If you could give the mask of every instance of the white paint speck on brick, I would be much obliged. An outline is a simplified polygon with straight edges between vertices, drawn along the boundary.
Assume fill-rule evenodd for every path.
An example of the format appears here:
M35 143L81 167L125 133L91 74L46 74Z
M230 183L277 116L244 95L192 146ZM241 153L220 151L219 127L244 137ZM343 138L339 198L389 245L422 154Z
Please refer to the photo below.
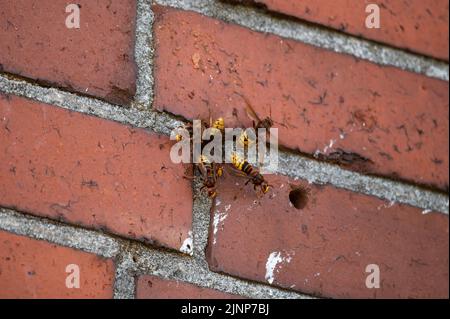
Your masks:
M286 254L286 256L282 256L282 252L272 252L269 256L266 263L266 272L265 279L270 283L268 284L272 284L274 280L275 273L278 273L282 266L281 263L286 262L284 263L289 263L291 260L291 256L288 255L290 254Z
M231 208L231 204L225 206L225 212L220 212L217 208L215 211L213 219L213 245L216 244L216 235L218 231L219 227L220 224L224 222L228 215L227 213Z
M192 255L193 253L193 242L192 233L193 232L189 231L188 236L183 242L182 246L180 247L180 251L187 254Z
M327 154L328 150L331 150L333 147L336 141L337 140L332 139L328 142L330 143L324 147L323 152L323 153Z
M383 208L389 208L393 207L396 203L395 201L391 201L387 204L383 204L378 206L377 209L377 210L381 210Z

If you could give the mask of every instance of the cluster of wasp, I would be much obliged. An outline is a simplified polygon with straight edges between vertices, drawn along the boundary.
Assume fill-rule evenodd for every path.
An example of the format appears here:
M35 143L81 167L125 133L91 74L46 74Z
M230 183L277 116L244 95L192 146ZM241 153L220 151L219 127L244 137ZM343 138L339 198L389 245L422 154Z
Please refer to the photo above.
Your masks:
M268 192L271 186L265 179L258 168L250 163L245 157L239 155L235 152L232 152L230 160L230 165L225 166L230 174L239 177L247 179L245 185L252 183L255 191L265 194ZM217 182L224 172L224 165L221 163L214 163L207 155L201 154L195 166L201 176L203 184L201 191L206 190L209 197L213 198L217 196ZM246 105L246 109L247 115L253 120L253 127L256 132L260 127L268 130L273 126L273 121L269 116L261 120L251 106L247 99L244 98ZM224 137L225 123L223 118L219 118L214 121L210 115L208 124L201 120L201 126L202 132L206 129L210 128L214 132L220 132ZM247 146L251 143L258 142L250 136L244 130L238 140L242 145ZM187 130L192 134L192 124L188 123L182 127ZM184 138L178 134L175 140L180 141ZM204 145L202 140L201 148L203 149Z

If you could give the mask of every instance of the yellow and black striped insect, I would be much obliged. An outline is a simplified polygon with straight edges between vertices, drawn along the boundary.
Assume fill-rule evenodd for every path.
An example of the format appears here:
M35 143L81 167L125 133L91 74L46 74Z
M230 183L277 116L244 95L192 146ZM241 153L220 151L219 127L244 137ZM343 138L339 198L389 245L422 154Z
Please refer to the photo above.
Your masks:
M265 195L270 189L271 185L269 185L260 172L258 168L249 163L246 159L239 157L235 152L231 156L231 161L232 165L235 170L234 175L241 177L249 178L245 184L246 185L251 181L253 185L256 192L258 186Z
M212 130L210 138L211 138L212 135L215 139L220 132L221 135L222 143L224 142L225 138L224 132L225 130L225 123L223 118L221 117L220 117L216 119L214 121L210 115L209 120L209 126L206 125L206 124L202 126L202 132L207 128L213 129ZM202 148L207 144L209 143L210 139L207 139L202 141Z
M247 147L255 143L257 140L256 136L255 131L251 131L244 130L240 135L238 139L239 143L243 146Z
M211 117L210 116L209 123L209 127L208 127L202 119L201 124L201 130L202 132L207 128L213 128L219 131L223 134L225 129L225 125L224 120L222 117L220 117L213 121ZM191 123L188 123L184 125L180 128L186 129L189 133L191 137L193 132L193 127ZM176 134L175 138L177 142L181 141L183 137L182 136L181 134Z
M224 132L225 126L224 119L221 117L220 117L215 120L213 122L211 116L210 118L210 127L214 128L222 132Z
M219 177L223 176L223 170L222 165L210 161L208 157L204 155L200 155L200 160L197 166L203 177L203 185L202 189L207 189L208 195L211 199L217 196L216 184ZM223 135L225 127L224 119L221 117L213 121L210 115L209 122L209 127L218 131L212 133L215 135L219 132ZM206 125L202 125L202 132L206 127ZM202 144L202 150L204 145Z
M203 185L201 190L206 189L209 197L212 198L217 197L216 184L218 178L223 175L223 169L221 165L211 162L207 156L200 155L199 164L198 162L197 167L201 174L203 179Z
M217 197L216 184L218 178L223 175L223 170L222 165L212 162L210 160L207 156L201 155L198 162L196 166L202 176L203 184L202 190L207 189L208 196L212 198ZM213 121L212 117L210 115L209 122L209 126L205 121L201 120L200 125L201 135L208 128L212 128L214 129L212 133L214 135L219 133L217 132L223 133L225 129L224 118L219 118ZM192 123L188 123L180 127L187 130L189 134L190 143L193 143L192 137L194 128ZM175 137L176 141L179 142L183 140L183 135L177 134ZM203 151L203 148L208 141L202 140L201 148ZM191 144L191 150L193 150L193 145Z
M190 137L192 137L193 131L193 127L192 123L187 123L177 128L180 129L188 130L186 131L188 132ZM175 136L175 140L178 142L182 141L183 139L183 135L179 134L176 134Z

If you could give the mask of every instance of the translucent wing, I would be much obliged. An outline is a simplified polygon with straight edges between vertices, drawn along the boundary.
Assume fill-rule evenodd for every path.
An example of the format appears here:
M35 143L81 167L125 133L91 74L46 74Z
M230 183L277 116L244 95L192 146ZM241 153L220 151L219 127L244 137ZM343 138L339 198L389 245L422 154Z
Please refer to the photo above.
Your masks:
M199 163L196 165L203 178L206 178L207 174L207 171L203 163Z
M248 178L248 176L243 172L237 169L231 164L226 166L225 166L228 173L229 173L234 176L246 178Z
M261 120L260 119L251 105L250 101L243 95L238 94L242 97L246 105L245 109L248 116L251 119L257 123L261 122Z

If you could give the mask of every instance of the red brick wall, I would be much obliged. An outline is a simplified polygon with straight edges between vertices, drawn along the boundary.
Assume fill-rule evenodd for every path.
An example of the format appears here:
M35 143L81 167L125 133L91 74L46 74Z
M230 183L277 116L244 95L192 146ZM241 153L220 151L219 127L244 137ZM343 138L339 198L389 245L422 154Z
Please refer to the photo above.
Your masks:
M445 142L448 137L448 83L392 68L382 67L374 64L274 36L262 34L190 13L155 6L156 19L155 104L158 109L181 115L187 118L208 117L208 110L225 118L229 125L244 125L248 127L251 123L243 110L245 104L240 95L245 95L259 114L269 114L278 125L280 145L312 155L318 152L329 155L339 149L357 154L367 161L348 164L350 168L372 174L392 176L422 184L431 185L444 189L448 188L448 146ZM194 57L198 57L198 67L193 63Z
M365 29L365 1L338 1L204 1L205 10L187 1L172 2L139 0L115 1L78 1L81 17L80 29L68 29L65 25L67 1L0 1L0 242L0 298L207 298L298 297L312 296L338 298L448 298L448 255L449 247L448 206L449 142L448 47L448 0L418 1L373 1L381 7L381 29ZM211 202L200 189L202 184L199 175L192 180L192 165L174 164L170 159L170 129L193 119L223 116L227 127L251 127L243 95L261 117L270 116L279 132L281 156L289 156L284 172L265 176L273 188L262 198L243 180L226 173L218 186L218 197ZM286 34L297 27L306 28L319 37L324 27L337 39L344 37L355 52L308 44ZM76 289L66 287L67 265L79 266L82 286ZM367 265L378 265L381 277L379 289L366 287ZM149 100L137 107L137 92L147 87ZM371 44L369 51L357 51L362 42ZM254 20L241 20L250 11ZM439 76L430 77L428 70L434 70ZM268 32L260 32L263 24Z
M0 298L111 298L113 294L114 270L114 264L112 260L99 257L95 255L20 236L0 231L0 261L1 265L0 280ZM80 272L80 288L69 288L65 285L67 277L71 271L66 272L67 265L78 264Z
M448 41L449 27L449 0L415 0L406 2L391 0L362 1L358 0L336 0L332 1L324 0L291 1L275 0L250 0L256 4L264 4L269 11L284 14L329 27L354 35L388 44L397 47L443 59L448 61L449 55ZM377 4L380 9L382 27L378 29L366 29L365 24L365 16L361 15L369 4Z

